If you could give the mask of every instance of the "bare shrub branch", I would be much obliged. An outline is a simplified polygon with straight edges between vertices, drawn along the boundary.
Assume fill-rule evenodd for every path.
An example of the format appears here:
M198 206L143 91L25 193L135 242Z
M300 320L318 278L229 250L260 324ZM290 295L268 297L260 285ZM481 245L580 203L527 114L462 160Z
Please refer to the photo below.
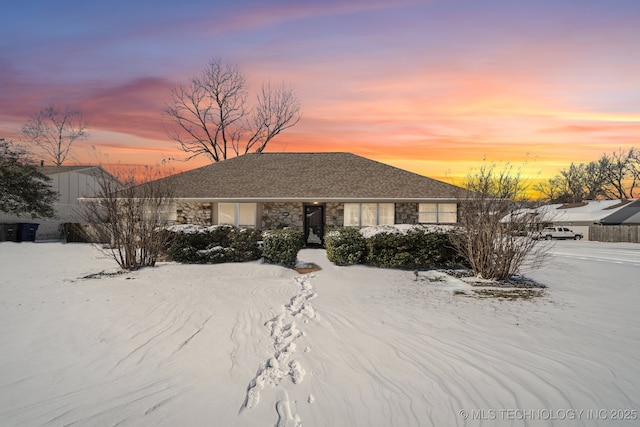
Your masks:
M523 209L526 205L525 198L527 187L520 170L515 170L510 164L500 171L494 164L489 165L485 164L477 171L469 173L464 183L465 190L458 199L459 211L458 221L461 230L453 236L453 244L461 255L466 258L477 276L488 279L503 280L515 275L524 268L536 266L542 262L547 251L543 243L529 237L527 233L540 220Z
M101 178L98 191L94 198L85 200L84 209L84 217L89 226L94 238L101 242L109 242L107 252L123 269L132 270L147 266L154 266L166 245L169 234L162 231L171 221L172 215L175 211L173 190L164 180L158 180L168 174L161 166L130 170L117 179L105 173ZM121 182L135 182L141 179L145 182L143 184L125 186Z

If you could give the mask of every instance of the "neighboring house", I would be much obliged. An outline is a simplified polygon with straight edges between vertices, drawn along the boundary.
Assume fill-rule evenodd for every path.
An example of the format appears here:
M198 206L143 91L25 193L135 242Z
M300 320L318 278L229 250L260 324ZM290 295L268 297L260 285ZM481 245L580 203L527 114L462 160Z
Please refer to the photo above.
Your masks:
M640 199L629 202L621 208L600 220L598 224L591 227L590 230L595 239L605 242L621 242L640 243Z
M0 213L0 223L35 223L39 224L36 235L36 239L43 240L59 239L64 238L61 225L65 223L82 222L82 214L78 199L82 197L90 197L96 195L100 188L99 183L102 178L116 179L99 166L39 166L39 171L51 178L50 185L59 195L58 202L54 204L56 216L52 219L33 219L29 216L17 216Z
M456 198L461 188L349 153L328 152L323 153L260 153L248 154L168 177L162 180L176 190L175 216L168 218L180 222L206 225L219 224L230 224L242 227L257 227L261 229L292 228L304 231L306 245L321 245L326 230L333 227L346 226L362 227L389 224L450 224L458 222Z
M632 205L637 205L637 201L633 203L627 201L613 200L590 200L579 203L567 204L553 204L541 206L534 209L528 210L529 214L535 214L540 227L549 226L563 226L583 234L585 239L589 239L590 226L602 223L607 217L616 218L628 212L632 209Z
M633 201L626 204L622 207L599 221L600 224L605 225L619 225L640 226L640 199Z

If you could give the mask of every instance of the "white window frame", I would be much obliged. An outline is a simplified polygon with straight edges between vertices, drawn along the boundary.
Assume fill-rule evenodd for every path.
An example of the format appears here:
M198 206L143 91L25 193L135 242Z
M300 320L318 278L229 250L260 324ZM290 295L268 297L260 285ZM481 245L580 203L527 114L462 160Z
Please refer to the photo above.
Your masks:
M453 224L457 223L458 217L457 207L457 203L453 202L429 202L427 203L419 203L418 208L418 222L422 224ZM424 221L420 218L421 214L426 214L433 215L435 212L435 221ZM455 221L444 221L443 217L451 215L451 214L455 214ZM435 211L431 210L428 211L425 209L427 205L431 207L435 207ZM455 212L450 211L450 206L455 206Z
M217 225L233 225L237 227L255 227L257 221L256 217L257 213L257 203L218 203L217 210ZM220 220L221 216L220 212L223 205L233 205L234 211L233 223L221 223ZM244 207L251 205L253 213L252 217L253 223L249 224L240 224L240 211L241 205Z
M378 225L391 225L395 224L395 203L373 203L344 203L344 208L345 212L344 219L344 226L351 227L358 227L360 228ZM375 224L363 224L362 217L362 209L363 205L376 205L375 214ZM380 221L381 217L380 212L380 206L382 205L391 206L393 214L392 221L390 224L381 224ZM357 207L357 224L347 224L347 217L346 213L347 209L347 205L351 205L351 207Z

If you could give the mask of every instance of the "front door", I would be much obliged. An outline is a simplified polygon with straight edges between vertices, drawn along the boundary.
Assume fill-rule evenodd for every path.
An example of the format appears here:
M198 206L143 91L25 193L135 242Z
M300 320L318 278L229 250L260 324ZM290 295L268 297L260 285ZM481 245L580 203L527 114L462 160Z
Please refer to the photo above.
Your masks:
M307 247L322 247L324 234L324 205L304 205L304 229L305 243Z

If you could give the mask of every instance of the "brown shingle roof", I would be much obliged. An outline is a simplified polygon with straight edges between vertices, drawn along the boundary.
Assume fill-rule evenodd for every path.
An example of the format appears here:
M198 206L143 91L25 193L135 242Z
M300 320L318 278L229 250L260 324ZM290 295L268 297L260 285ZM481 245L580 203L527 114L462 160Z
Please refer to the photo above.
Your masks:
M249 154L164 178L175 190L177 199L251 199L258 200L281 199L315 199L319 200L346 199L453 199L460 189L455 186L349 153L328 152L324 153L257 153Z

